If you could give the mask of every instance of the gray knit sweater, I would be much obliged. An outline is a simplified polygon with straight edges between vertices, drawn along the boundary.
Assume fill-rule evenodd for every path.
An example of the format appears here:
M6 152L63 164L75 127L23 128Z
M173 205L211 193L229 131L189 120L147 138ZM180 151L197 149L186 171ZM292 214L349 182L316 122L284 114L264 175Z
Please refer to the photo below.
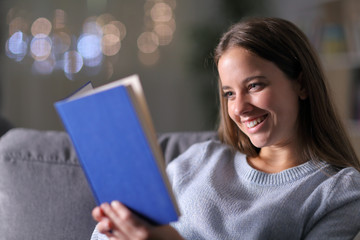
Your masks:
M319 239L353 239L360 230L360 173L352 168L346 168L340 171L334 171L328 164L311 160L299 166L274 174L269 174L253 169L247 162L246 158L243 154L234 151L228 146L216 141L209 141L200 144L196 144L168 165L167 171L182 214L178 222L172 224L184 238L189 239ZM107 239L98 237L99 234L95 231L93 239Z

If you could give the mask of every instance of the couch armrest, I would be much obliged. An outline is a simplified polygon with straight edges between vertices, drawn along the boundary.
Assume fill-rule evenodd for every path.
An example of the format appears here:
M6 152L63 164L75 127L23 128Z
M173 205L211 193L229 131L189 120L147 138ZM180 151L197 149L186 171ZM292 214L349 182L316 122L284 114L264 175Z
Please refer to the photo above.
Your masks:
M89 239L95 224L91 216L91 211L95 205L93 198L82 171L76 159L75 153L66 134L62 132L49 131L45 132L25 129L12 129L0 139L0 234L2 239L12 240L25 239Z

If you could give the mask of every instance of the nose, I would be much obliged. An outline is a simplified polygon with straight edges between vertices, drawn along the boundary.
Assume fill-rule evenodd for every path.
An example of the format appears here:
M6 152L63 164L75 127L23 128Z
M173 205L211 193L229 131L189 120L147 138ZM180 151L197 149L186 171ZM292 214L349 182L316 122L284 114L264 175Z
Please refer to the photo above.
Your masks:
M238 94L237 94L235 99L233 103L232 109L235 115L239 116L244 115L252 110L252 105L251 105L249 100L247 96L246 95Z

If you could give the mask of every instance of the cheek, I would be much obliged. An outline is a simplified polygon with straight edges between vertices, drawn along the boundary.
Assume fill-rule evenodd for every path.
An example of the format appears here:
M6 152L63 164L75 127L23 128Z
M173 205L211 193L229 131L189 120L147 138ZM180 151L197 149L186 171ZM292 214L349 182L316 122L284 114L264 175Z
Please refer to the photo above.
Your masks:
M263 92L257 96L258 97L253 98L253 102L254 106L255 106L261 109L268 109L275 105L277 105L273 103L276 102L277 96L275 95L270 91L265 91Z
M231 102L228 102L227 105L227 113L230 118L234 121L236 121L235 107L233 103L232 105Z

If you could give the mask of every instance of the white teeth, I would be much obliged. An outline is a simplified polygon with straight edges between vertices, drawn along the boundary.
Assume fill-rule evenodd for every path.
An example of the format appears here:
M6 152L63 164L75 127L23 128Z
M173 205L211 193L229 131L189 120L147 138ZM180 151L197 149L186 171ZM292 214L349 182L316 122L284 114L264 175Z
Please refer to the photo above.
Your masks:
M248 128L252 128L259 124L260 123L266 118L264 117L260 117L252 121L250 121L246 123Z

